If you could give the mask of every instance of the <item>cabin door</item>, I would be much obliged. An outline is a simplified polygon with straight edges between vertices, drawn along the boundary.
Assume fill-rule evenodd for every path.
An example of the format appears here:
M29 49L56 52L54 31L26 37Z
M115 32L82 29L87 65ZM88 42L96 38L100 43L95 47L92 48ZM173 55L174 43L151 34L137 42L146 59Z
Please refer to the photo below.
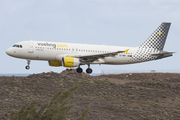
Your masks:
M28 45L28 51L29 53L33 53L34 51L34 49L33 42L29 42Z

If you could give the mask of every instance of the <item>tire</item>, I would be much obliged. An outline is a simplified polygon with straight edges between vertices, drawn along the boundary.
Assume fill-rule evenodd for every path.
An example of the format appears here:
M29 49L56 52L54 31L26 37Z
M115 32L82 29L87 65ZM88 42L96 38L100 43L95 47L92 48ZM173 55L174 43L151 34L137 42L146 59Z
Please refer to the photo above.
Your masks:
M87 68L86 71L86 73L91 74L92 73L92 69L91 68Z
M83 72L82 68L78 67L76 70L77 73L82 73Z
M28 66L24 67L28 70L30 69L30 66Z

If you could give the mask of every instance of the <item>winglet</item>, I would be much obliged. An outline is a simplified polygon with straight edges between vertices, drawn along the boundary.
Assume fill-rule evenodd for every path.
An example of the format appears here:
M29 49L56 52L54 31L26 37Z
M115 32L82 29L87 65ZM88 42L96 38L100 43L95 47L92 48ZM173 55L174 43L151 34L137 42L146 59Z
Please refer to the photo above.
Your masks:
M126 55L128 53L129 49L128 49L123 52L126 52Z

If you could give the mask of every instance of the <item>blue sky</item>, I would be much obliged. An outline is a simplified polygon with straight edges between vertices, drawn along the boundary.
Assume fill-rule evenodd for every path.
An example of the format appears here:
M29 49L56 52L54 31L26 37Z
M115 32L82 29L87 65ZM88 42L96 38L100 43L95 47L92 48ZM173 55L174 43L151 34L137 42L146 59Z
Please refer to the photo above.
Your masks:
M0 73L37 73L53 71L60 72L66 68L60 67L50 67L47 61L31 61L30 70L26 70L27 60L14 58L6 55L5 50L7 49L17 42L29 40L50 41L59 42L80 43L106 45L126 46L135 47L141 45L162 22L170 22L172 23L164 49L164 50L169 51L178 52L171 57L155 61L148 62L129 65L92 65L93 73L99 73L103 70L175 70L180 70L179 66L180 64L179 48L180 40L180 0L75 0L35 0L0 0L0 41L1 45L0 52ZM87 66L83 66L84 72Z

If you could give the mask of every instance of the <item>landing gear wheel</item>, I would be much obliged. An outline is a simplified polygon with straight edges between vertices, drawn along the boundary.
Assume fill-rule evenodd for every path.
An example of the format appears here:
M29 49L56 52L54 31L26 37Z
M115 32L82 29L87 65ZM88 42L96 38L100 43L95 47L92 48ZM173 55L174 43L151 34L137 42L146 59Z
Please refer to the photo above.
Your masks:
M30 66L28 66L24 67L28 70L30 69Z
M78 67L76 70L77 73L82 73L83 69L82 71L82 68Z
M86 71L86 73L91 74L92 73L92 69L91 68L87 68Z
M29 67L30 63L30 61L31 60L27 59L27 64L29 64L25 67L28 71L30 69L30 65Z

